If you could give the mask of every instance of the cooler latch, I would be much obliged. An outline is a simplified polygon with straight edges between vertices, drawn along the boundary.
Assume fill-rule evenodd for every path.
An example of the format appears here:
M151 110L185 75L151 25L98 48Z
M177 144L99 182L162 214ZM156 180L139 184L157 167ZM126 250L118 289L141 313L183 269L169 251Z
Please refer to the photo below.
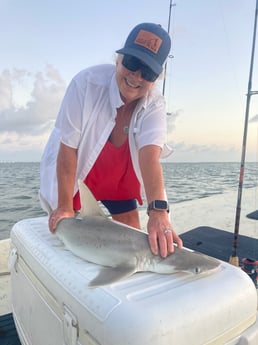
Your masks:
M63 325L64 343L67 345L76 345L78 336L78 323L76 318L69 309L65 306L64 307L64 314Z

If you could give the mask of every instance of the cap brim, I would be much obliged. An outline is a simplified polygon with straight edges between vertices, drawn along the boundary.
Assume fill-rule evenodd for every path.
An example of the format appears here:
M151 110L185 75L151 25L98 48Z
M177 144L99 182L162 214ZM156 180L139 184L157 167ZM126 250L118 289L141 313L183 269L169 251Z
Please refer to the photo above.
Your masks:
M162 72L163 68L163 67L154 60L150 55L145 53L145 52L137 50L133 48L123 48L118 50L117 49L116 53L133 56L139 59L145 64L154 72L159 75Z

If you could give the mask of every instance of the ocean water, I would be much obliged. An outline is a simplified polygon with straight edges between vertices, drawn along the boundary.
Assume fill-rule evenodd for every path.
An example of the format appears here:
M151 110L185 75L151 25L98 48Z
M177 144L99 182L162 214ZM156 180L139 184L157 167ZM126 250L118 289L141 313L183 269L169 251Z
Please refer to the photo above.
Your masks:
M164 175L168 198L170 203L174 203L207 197L212 195L224 193L228 191L236 191L238 186L240 163L163 163ZM41 209L38 199L39 181L39 163L25 163L18 162L14 163L0 163L0 239L8 238L12 227L16 222L22 219L41 216L46 214ZM257 185L258 173L258 163L245 163L244 188L249 188Z

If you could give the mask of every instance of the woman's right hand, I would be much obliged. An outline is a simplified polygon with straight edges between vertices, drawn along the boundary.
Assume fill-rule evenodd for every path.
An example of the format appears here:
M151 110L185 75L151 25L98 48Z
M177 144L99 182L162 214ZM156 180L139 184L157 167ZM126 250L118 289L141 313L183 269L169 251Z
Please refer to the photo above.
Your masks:
M49 220L49 228L52 233L54 233L58 224L62 219L67 218L73 218L75 214L73 208L73 196L75 180L75 176L77 163L77 149L72 148L62 143L61 142L60 146L57 159L57 170L58 192L58 204L57 208L50 213Z
M49 230L53 233L54 233L58 224L62 219L67 218L73 218L74 216L75 215L73 210L67 210L60 208L58 208L56 209L50 213L48 224L49 226Z

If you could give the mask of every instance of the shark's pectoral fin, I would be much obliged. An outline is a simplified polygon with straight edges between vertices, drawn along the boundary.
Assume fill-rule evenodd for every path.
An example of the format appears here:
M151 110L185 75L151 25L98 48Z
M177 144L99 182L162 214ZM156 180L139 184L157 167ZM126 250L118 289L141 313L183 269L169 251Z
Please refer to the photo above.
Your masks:
M135 266L121 266L123 265L116 267L103 267L97 276L90 282L88 286L91 287L96 287L104 285L108 285L114 283L118 281L126 278L132 275L137 272L137 270Z

